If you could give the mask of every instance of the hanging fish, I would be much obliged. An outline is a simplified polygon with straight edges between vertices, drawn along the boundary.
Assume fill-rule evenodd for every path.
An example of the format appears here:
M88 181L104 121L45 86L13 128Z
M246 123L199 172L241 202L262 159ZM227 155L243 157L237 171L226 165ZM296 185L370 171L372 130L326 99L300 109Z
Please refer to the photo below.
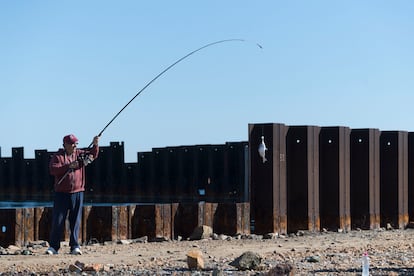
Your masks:
M267 160L265 156L266 151L268 150L264 141L264 136L261 136L261 143L259 144L258 151L259 154L262 159L262 160L264 164Z

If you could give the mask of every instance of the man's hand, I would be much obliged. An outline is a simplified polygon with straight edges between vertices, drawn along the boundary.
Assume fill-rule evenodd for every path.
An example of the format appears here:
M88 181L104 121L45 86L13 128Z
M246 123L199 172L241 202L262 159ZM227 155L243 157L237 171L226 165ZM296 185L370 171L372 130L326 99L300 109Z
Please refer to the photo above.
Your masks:
M93 142L92 142L94 146L98 146L99 140L99 136L95 136L93 139Z
M69 166L70 169L78 169L79 167L79 162L78 161L74 161L70 163Z

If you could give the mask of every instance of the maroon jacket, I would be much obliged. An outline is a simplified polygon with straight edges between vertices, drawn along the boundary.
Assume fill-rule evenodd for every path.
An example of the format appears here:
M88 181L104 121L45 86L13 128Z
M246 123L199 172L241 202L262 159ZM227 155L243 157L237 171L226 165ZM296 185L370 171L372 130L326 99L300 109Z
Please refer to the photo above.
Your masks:
M77 160L80 155L84 154L88 155L92 155L95 160L98 156L99 146L94 146L90 149L85 150L83 149L76 149L72 157L75 160L69 160L65 153L65 149L59 149L59 151L53 155L50 161L49 166L50 174L55 177L54 186L55 192L59 192L72 193L83 191L85 190L85 167L82 162L79 163L80 167L71 171L62 181L58 186L58 183L65 174L69 169L69 164L73 161Z

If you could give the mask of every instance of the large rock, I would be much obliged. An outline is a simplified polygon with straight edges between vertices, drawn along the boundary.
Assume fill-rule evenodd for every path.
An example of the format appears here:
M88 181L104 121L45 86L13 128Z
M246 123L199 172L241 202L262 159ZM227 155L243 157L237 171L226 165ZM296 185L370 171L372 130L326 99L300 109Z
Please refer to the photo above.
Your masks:
M203 255L201 251L199 250L192 250L187 253L187 263L190 270L195 270L204 269L204 264Z
M230 265L235 267L240 270L254 270L258 269L261 263L262 257L259 255L253 252L249 251L247 251L230 263Z
M203 226L196 227L191 235L189 239L192 240L196 240L207 239L213 236L213 229L209 226L205 225L201 225Z

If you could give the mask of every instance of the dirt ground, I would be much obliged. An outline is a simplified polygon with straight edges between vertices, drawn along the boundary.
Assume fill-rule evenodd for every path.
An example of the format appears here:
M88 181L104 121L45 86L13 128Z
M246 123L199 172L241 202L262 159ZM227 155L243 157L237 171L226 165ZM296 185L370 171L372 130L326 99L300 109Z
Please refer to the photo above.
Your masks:
M126 241L122 244L113 242L109 243L86 245L82 246L83 255L78 256L70 255L68 246L64 243L58 255L45 255L46 247L39 245L18 250L14 256L13 247L5 251L9 253L0 255L0 275L74 275L76 272L70 272L70 266L78 262L88 265L93 263L99 272L90 272L82 271L83 275L238 275L266 275L270 269L279 264L291 264L295 272L290 275L361 275L361 256L366 250L370 257L370 269L371 275L414 275L414 229L396 230L381 230L373 230L353 231L346 233L329 232L321 233L314 233L302 232L294 235L273 237L269 239L254 235L230 237L192 241L174 241L148 242ZM260 266L252 270L246 271L240 271L230 263L248 250L258 254L262 257ZM202 251L205 267L197 271L189 271L186 254L195 249Z

